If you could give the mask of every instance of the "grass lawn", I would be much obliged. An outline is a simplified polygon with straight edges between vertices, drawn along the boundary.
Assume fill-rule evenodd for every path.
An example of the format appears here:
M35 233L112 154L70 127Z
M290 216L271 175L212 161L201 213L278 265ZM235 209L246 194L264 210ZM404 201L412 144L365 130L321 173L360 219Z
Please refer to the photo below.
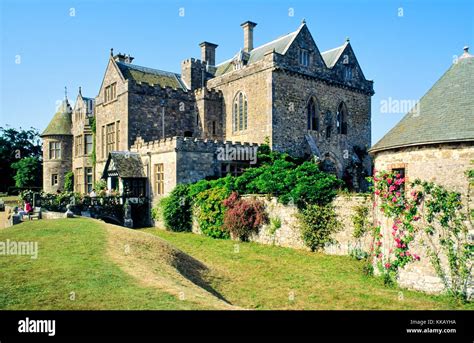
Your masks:
M197 309L203 308L187 301L180 300L168 293L152 287L141 286L134 278L123 271L107 257L106 240L106 231L103 223L88 219L58 219L26 222L7 229L0 229L0 241L31 241L38 242L38 259L32 259L28 256L0 255L0 309ZM75 300L70 300L71 292L75 292Z
M251 243L242 243L226 240L219 240L189 233L174 233L154 228L143 229L162 238L206 264L212 272L208 277L213 287L232 304L251 309L381 309L474 309L474 304L458 305L445 296L431 296L418 292L387 288L379 278L369 278L362 275L362 263L346 256L335 256ZM400 295L403 300L399 300Z
M154 228L130 230L87 218L29 221L0 231L0 242L11 241L38 242L38 259L33 259L29 256L0 255L0 309L236 309L472 309L474 304L456 305L444 296L430 296L417 292L385 288L380 279L364 277L361 272L362 263L345 256L334 256L250 243L239 243L227 240L218 240L188 233L173 233ZM72 291L76 299L70 299Z

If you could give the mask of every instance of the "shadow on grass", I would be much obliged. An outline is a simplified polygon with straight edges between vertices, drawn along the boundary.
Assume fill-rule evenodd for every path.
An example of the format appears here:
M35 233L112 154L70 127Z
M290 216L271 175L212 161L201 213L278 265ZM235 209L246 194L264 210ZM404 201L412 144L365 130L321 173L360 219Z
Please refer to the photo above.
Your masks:
M204 264L198 260L187 254L181 251L173 251L173 259L171 263L181 275L195 284L200 287L204 289L221 300L231 305L233 304L211 286L208 280L210 273L209 268Z

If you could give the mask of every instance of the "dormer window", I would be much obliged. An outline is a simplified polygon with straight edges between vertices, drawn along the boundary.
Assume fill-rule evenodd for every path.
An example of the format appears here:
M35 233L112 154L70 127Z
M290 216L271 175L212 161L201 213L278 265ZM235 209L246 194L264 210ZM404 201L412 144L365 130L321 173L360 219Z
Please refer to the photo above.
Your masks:
M299 49L299 64L303 66L308 66L309 64L309 51L304 49Z
M116 83L114 83L110 85L106 87L105 86L104 97L104 102L106 102L106 103L115 99L116 99Z

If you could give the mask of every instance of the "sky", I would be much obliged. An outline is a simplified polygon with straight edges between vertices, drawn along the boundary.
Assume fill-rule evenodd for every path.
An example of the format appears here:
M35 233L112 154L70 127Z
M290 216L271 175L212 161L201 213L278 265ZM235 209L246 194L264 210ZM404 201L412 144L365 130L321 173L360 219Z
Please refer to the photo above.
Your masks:
M254 31L254 47L258 46L296 29L304 18L320 51L328 50L341 45L349 38L366 78L374 81L375 94L372 98L372 143L374 144L400 120L407 111L406 106L419 100L463 52L463 46L471 45L474 52L474 1L470 0L285 0L270 1L246 0L179 0L117 0L113 1L95 0L0 0L0 31L1 35L0 66L0 126L45 129L53 115L57 105L64 97L64 86L68 88L68 98L74 103L80 85L84 96L95 97L99 90L111 49L115 51L130 54L135 57L134 64L180 73L180 61L190 57L200 58L199 42L209 41L219 45L216 51L216 63L229 59L243 46L243 33L240 24L248 19L258 24Z

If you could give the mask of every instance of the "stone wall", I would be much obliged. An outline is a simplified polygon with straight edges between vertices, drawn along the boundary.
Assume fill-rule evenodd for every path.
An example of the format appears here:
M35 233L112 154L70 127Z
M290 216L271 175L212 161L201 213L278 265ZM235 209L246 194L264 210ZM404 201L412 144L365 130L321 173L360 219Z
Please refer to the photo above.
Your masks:
M129 123L128 130L129 146L133 143L138 136L148 141L166 138L166 137L181 136L188 134L193 136L200 130L197 126L196 119L197 112L193 93L168 87L163 88L158 85L139 84L129 81L128 106ZM163 121L164 123L164 137L163 134ZM164 121L163 118L163 108L164 110Z
M221 92L206 88L201 88L194 91L195 96L197 111L196 125L197 129L194 136L197 137L224 140L225 134L225 126L223 99Z
M128 150L129 146L128 126L129 128L128 103L128 81L123 78L112 58L110 58L106 70L99 93L95 100L96 132L96 181L101 178L107 157L105 143L106 131L106 126L110 124L119 122L120 134L117 138L115 143L116 145L114 150L119 151L123 151ZM106 87L116 82L116 92L117 98L105 103L105 87Z
M354 147L365 149L370 148L371 134L371 96L357 91L329 84L321 80L281 70L273 73L274 88L272 145L275 150L286 151L299 156L305 153L310 153L305 137L309 133L314 139L320 151L322 160L329 159L335 167L338 177L342 177L345 170L353 160L355 154ZM307 130L307 107L311 97L315 100L319 108L318 118L319 124L319 130ZM336 127L336 115L341 102L345 103L348 112L347 119L347 134L338 133ZM365 170L370 172L370 159L367 155L364 161Z
M236 141L263 143L266 137L271 138L272 95L272 76L273 54L268 54L262 60L249 65L241 69L230 72L210 80L206 83L209 88L213 88L222 92L223 96L224 130L225 139ZM248 112L248 126L246 130L234 132L232 127L233 109L233 103L236 96L239 92L243 92L247 96Z
M65 175L66 173L72 170L72 144L73 142L72 135L63 135L59 136L43 136L43 190L47 193L55 193L59 190L64 191ZM61 142L61 159L49 159L49 142ZM55 185L52 184L52 174L58 174L58 183Z
M257 144L253 144L186 137L173 137L162 140L158 140L145 142L140 136L131 147L130 150L134 152L138 152L141 156L150 191L149 193L155 204L161 196L169 194L178 183L193 183L210 176L220 176L221 164L231 162L224 159L220 160L219 151L228 148L233 148L242 150L247 149L257 149ZM156 194L154 182L155 178L154 171L154 165L162 162L164 169L164 194L160 195Z
M418 178L422 180L433 182L442 186L449 190L460 192L466 205L468 182L465 171L472 167L470 161L474 159L474 143L459 143L457 144L444 144L409 147L379 152L375 153L375 169L388 171L394 168L405 168L405 174L408 183ZM431 293L437 293L443 290L443 285L430 262L430 258L427 254L427 245L439 247L439 243L436 236L428 238L421 229L410 244L411 252L420 256L420 261L408 264L399 274L399 284L404 287L420 290ZM375 211L374 216L375 222L381 226L381 233L383 234L382 245L384 256L389 255L389 251L393 243L391 236L393 221L383 216L380 211ZM470 285L470 293L474 294L474 284ZM474 230L470 226L470 235L474 238ZM447 260L442 257L442 262L445 267Z
M298 212L297 206L289 205L284 205L278 202L276 198L267 199L265 196L250 196L249 194L246 198L254 197L263 202L270 219L269 223L261 227L258 234L254 234L250 237L250 241L263 244L308 250L302 239L297 216ZM339 219L342 223L342 229L332 237L338 242L332 245L328 245L325 249L325 253L337 255L349 255L353 249L359 248L364 251L369 251L371 240L368 234L360 239L353 238L354 226L351 218L354 213L354 207L365 204L369 204L369 200L362 196L352 196L338 196L333 202L334 206ZM196 218L193 218L193 233L201 234ZM281 227L275 230L272 224L272 219L279 219L281 223Z
M369 232L359 238L354 238L354 226L352 217L356 214L356 208L360 206L367 206L369 209L369 215L367 219L367 224L372 225L373 220L371 199L369 196L357 195L342 195L335 198L333 202L334 207L339 219L342 224L342 230L336 233L333 237L336 241L334 244L326 246L324 253L338 255L350 255L355 249L369 253L372 241L372 236Z
M84 100L80 94L77 98L72 116L72 129L73 141L72 154L73 158L72 163L72 170L74 173L74 192L85 193L87 192L86 174L86 168L92 168L92 186L95 182L95 173L91 154L86 154L86 135L91 135L93 140L93 135L91 125L91 120L88 113L93 113L93 102L89 103ZM77 140L81 140L82 150L76 152Z

